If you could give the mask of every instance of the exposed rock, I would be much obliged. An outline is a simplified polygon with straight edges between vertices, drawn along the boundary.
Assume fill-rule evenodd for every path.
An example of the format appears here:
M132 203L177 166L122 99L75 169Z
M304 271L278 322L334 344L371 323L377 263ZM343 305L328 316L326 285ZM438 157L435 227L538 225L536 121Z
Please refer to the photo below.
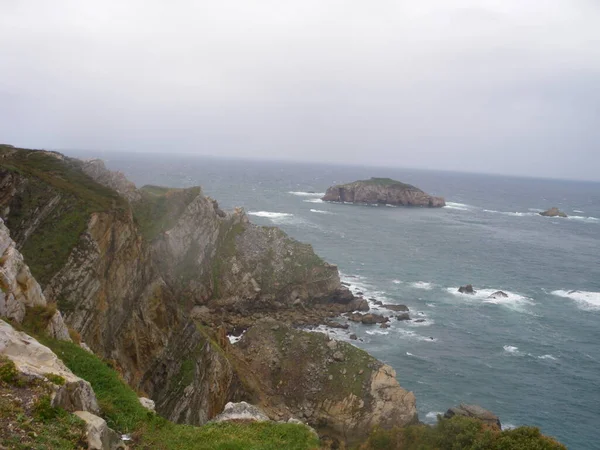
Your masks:
M69 411L83 410L98 414L99 408L93 389L89 383L73 374L52 351L27 334L17 331L9 324L0 319L0 353L12 360L18 371L26 377L32 378L45 379L47 374L57 375L65 379L65 384L58 387L52 400L52 404L63 408Z
M401 321L410 320L410 316L409 313L402 313L395 316L397 320Z
M449 409L444 415L445 418L450 418L456 415L459 415L478 419L482 421L488 425L494 427L501 429L501 423L498 417L491 412L477 405L460 404L458 407L453 407Z
M86 435L88 443L88 449L93 450L112 450L127 449L127 446L123 442L118 434L113 430L109 428L105 420L98 416L85 411L76 411L73 413L86 422Z
M15 320L18 324L22 322L25 316L27 308L48 306L39 284L32 275L21 253L17 250L15 242L11 239L8 228L4 225L4 221L0 217L0 316ZM47 331L49 335L57 339L70 341L68 330L59 311L57 311L49 320Z
M352 442L365 437L374 426L389 427L405 425L417 421L414 395L399 386L392 368L376 360L365 352L345 342L336 341L334 346L324 334L303 332L283 326L276 333L271 330L271 321L264 320L251 327L240 341L238 350L262 386L264 391L269 393L269 408L277 407L280 400L285 398L285 407L293 417L306 417L308 423L320 432L339 437Z
M372 178L369 180L364 180L342 185L338 185L328 188L326 193L322 200L327 201L348 203L371 204L384 204L398 206L414 206L437 207L445 206L445 202L443 198L439 197L432 197L414 186L387 178Z
M235 421L251 421L256 422L265 421L269 421L270 419L262 410L255 406L242 401L243 402L235 403L231 402L227 403L222 413L217 416L213 419L214 422Z
M560 217L564 218L568 217L565 213L561 211L556 207L553 207L548 210L538 213L542 216L551 217Z
M356 340L358 339L356 334L353 333L349 335L349 338L352 340Z
M314 437L319 438L318 434L317 433L314 428L311 427L307 424L298 419L292 417L288 419L287 423L301 425L307 428L311 433Z
M476 292L471 284L467 284L467 285L459 287L458 292L465 294L475 294Z
M145 408L153 412L155 412L155 402L152 400L148 398L144 397L139 397L140 404Z
M380 328L385 329L389 328L391 326L386 323L381 323L380 326Z
M496 291L487 298L492 299L505 298L509 297L507 296L509 295L502 291Z
M424 323L425 321L425 319L417 319L413 321L416 323Z
M85 173L97 182L116 191L125 198L130 201L137 201L141 199L141 195L136 188L135 184L129 181L122 172L116 171L111 171L107 169L103 160L99 159L91 159L83 161L82 168L83 172Z
M405 305L387 304L383 304L382 306L387 309L392 311L401 312L408 312L409 310L409 308Z
M360 322L363 324L371 324L384 323L389 321L389 318L378 314L369 313L369 314L354 313L346 315L349 320L355 322Z

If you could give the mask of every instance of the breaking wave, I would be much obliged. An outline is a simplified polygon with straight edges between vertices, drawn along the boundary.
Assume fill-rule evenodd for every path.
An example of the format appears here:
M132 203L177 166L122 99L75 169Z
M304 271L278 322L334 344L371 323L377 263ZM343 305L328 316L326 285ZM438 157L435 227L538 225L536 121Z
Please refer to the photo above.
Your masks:
M452 209L466 211L467 211L473 208L471 205L464 204L462 203L450 202L446 202L446 206L443 208Z
M431 290L433 286L433 284L428 282L420 281L416 282L411 283L411 286L415 288L427 290Z
M327 211L315 209L310 209L310 211L314 213L325 214L334 214L334 213Z
M476 289L475 294L465 294L458 292L458 287L451 287L446 289L448 292L465 300L476 300L482 303L494 304L504 306L513 310L522 311L524 306L533 305L534 303L532 299L528 297L509 291L503 291L508 297L504 297L490 298L491 295L501 290L498 289Z
M313 199L303 200L304 202L313 203L325 203L319 198L315 198Z
M600 292L594 292L574 290L570 291L562 290L556 290L551 292L553 295L569 299L575 301L578 305L580 309L587 310L600 310Z
M326 194L324 193L309 192L293 191L289 191L288 193L293 195L307 197L322 197Z

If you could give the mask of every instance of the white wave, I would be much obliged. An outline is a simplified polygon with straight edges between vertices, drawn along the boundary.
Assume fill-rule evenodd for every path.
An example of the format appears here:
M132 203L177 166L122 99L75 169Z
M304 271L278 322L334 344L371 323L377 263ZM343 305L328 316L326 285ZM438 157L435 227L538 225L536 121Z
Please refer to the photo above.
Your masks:
M413 331L402 328L393 328L389 328L399 335L408 339L413 340L428 342L436 342L439 340L436 338L421 335Z
M463 204L464 203L450 202L446 202L446 204L445 208L458 210L467 211L473 208L471 205Z
M314 209L310 209L310 211L314 213L325 214L334 214L331 212L322 210Z
M430 319L424 319L424 321L420 322L416 322L415 320L407 321L404 322L409 326L414 327L427 327L432 325L436 322ZM421 320L421 317L420 319L417 320Z
M366 334L373 335L388 335L389 333L388 331L376 330L368 330L367 329Z
M577 216L568 216L567 219L585 222L588 223L600 223L600 219L598 218L593 217Z
M483 211L486 212L490 213L506 215L516 217L536 216L539 215L538 212L508 212L484 209Z
M503 348L507 353L515 354L519 353L518 348L518 347L508 345L504 345Z
M426 303L426 307L427 306L431 308L435 308L436 306L435 304L431 303Z
M307 192L295 191L290 191L287 193L298 196L313 197L322 197L326 194L324 193Z
M404 283L400 280L395 279L391 281L393 282L392 283L396 284L400 284Z
M409 356L413 356L415 355L409 352L406 352L406 355Z
M433 284L428 282L420 281L416 282L411 283L411 286L415 288L427 290L431 290L433 286Z
M502 430L504 430L504 431L513 429L517 428L517 426L513 424L509 423L502 423Z
M543 209L535 208L528 208L529 211L533 212L537 212L537 213L545 211Z
M550 354L546 354L546 355L537 356L538 359L542 359L557 360L557 358Z
M445 413L437 411L432 411L430 412L429 412L424 416L428 419L432 420L436 420L438 415L442 415Z
M304 202L313 203L324 203L324 201L319 198L315 198L313 199L303 200Z
M551 294L565 298L575 301L579 305L580 309L587 310L600 310L600 292L579 291L577 290L572 291L560 290L556 290L551 292Z
M584 211L580 210L573 210L573 212L578 213L584 213Z
M458 292L458 287L451 287L446 290L452 294L457 296L464 300L475 301L481 301L481 303L494 304L504 306L513 310L522 311L525 306L531 305L535 304L531 298L510 291L502 290L509 297L488 298L501 289L474 289L476 290L475 294L465 294Z
M266 211L262 211L254 212L251 211L247 213L250 215L272 219L277 219L287 217L292 217L293 215L294 214L286 213L270 212Z
M398 206L390 204L386 204L385 206L388 207L395 208Z
M356 275L352 276L340 273L340 280L350 285L347 286L354 295L361 294L365 298L375 298L382 301L386 301L390 300L386 297L386 292L379 290L370 283L370 281L365 278L361 276ZM372 308L379 309L373 305L371 305Z

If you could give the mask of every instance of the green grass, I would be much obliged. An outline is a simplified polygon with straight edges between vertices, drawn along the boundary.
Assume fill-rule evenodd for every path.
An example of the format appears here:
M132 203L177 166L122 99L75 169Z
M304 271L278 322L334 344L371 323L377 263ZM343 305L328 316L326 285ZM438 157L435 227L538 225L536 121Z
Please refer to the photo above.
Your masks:
M413 186L390 178L381 178L373 177L368 180L360 180L356 183L361 183L373 185L388 186L397 185L401 186L406 189L417 189Z
M176 189L150 185L146 185L139 190L143 198L133 205L133 210L135 219L144 238L148 240L152 240L161 233L173 227L190 202L201 193L200 187L195 187L187 189Z
M20 231L39 218L39 213L53 201L53 208L48 208L48 213L24 242L18 242L34 276L43 285L65 264L72 250L78 244L80 235L85 231L91 214L95 212L106 211L122 212L128 209L127 202L114 191L99 184L83 173L80 161L64 157L60 158L49 152L7 148L0 145L1 169L20 175L29 180L11 202L11 208L7 223L17 241L21 238Z
M111 428L123 432L132 433L136 439L136 448L149 449L175 449L179 450L198 449L221 449L225 450L248 449L309 449L318 447L318 442L305 427L291 424L261 423L232 423L210 424L200 427L175 424L164 419L142 407L135 392L124 383L117 373L106 363L72 343L45 338L39 339L51 348L75 374L85 379L91 383L95 391L105 419Z

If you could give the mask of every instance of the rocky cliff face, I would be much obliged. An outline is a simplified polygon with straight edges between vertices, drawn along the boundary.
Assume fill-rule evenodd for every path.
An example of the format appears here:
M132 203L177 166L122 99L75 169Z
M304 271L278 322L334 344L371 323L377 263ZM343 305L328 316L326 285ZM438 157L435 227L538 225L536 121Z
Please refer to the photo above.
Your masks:
M445 202L443 198L430 196L416 187L386 178L371 178L370 180L358 181L347 184L333 186L327 189L326 194L321 200L335 202L367 204L384 204L400 206L445 207Z
M0 146L0 211L16 238L16 246L32 264L32 272L41 283L46 299L57 304L69 325L81 333L83 340L99 355L114 362L130 385L153 397L158 413L180 423L201 424L218 414L228 401L249 400L272 405L287 404L285 394L278 403L270 398L283 394L269 389L252 374L254 361L246 361L228 343L224 332L245 329L264 316L293 324L322 323L328 317L357 308L357 301L340 283L338 270L315 255L310 245L297 242L278 229L252 225L242 210L226 213L219 208L217 202L203 195L200 188L172 189L150 186L137 190L120 175L111 174L100 162L80 162L52 152L28 151ZM368 396L368 417L354 420L361 426L380 424L390 425L405 421L398 412L387 412L383 403L388 382L393 384L393 370L377 368L375 377L355 386L354 397L342 396L331 405L315 407L328 417L347 416ZM402 394L399 408L407 411L404 417L412 417L410 395Z

